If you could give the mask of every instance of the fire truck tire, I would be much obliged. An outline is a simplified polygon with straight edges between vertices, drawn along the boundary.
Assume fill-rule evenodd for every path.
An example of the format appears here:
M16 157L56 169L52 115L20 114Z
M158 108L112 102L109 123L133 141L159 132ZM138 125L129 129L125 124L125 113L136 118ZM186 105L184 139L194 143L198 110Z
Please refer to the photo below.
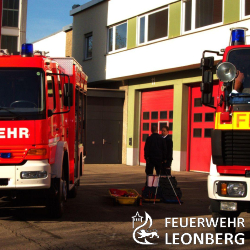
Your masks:
M51 217L54 218L58 218L62 217L64 210L64 203L67 199L67 184L65 179L64 181L64 176L63 174L62 178L55 178L53 179L53 183L50 198L48 204L49 212Z
M236 229L232 224L229 226L224 227L225 225L225 223L224 222L222 227L219 222L218 220L217 226L215 228L215 232L218 233L222 233L222 235L224 238L226 233L231 233L229 234L235 235ZM218 218L227 218L226 221L227 223L229 217L231 219L236 218L240 215L238 213L228 212L223 212L219 211L221 212L213 212L212 215L215 221Z
M68 196L70 198L75 198L77 195L77 190L78 188L76 183L73 188L69 191Z

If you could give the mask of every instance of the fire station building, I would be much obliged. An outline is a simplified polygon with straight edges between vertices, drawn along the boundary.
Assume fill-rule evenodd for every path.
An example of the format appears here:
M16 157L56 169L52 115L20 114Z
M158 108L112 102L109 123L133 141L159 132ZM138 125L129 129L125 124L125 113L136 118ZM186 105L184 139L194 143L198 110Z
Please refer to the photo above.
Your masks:
M88 116L91 121L91 128L87 128L88 140L87 150L94 156L89 158L89 163L96 163L95 152L112 155L115 159L110 156L108 162L97 162L101 163L123 163L129 165L144 165L144 147L146 139L151 133L151 125L157 125L160 132L162 125L168 125L173 138L173 158L172 169L176 171L201 171L208 172L211 158L211 150L210 135L214 125L214 108L202 107L199 85L201 81L200 59L204 50L210 50L219 51L229 45L230 33L230 27L245 27L249 29L247 33L247 43L249 43L250 27L250 0L147 0L93 0L85 4L72 9L70 13L73 17L73 57L82 64L84 70L89 77L88 85L90 102ZM215 84L214 89L214 106L217 102L217 88ZM116 143L116 151L111 148L112 142ZM105 139L109 136L115 136L112 140ZM222 58L216 56L217 63Z
M0 38L1 43L0 48L3 49L8 49L9 53L20 51L22 44L26 42L26 33L27 11L27 0L0 0L0 21L1 19Z

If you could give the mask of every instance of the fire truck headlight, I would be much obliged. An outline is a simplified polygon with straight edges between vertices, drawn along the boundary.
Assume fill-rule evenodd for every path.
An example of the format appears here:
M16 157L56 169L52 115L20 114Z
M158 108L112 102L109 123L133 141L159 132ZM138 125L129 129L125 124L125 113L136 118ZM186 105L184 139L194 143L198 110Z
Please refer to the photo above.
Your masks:
M47 173L47 171L25 171L21 172L21 179L31 179L46 178L48 176Z
M239 182L229 182L227 186L227 192L229 196L238 197L244 197L246 194L246 188L244 184Z
M218 187L217 192L220 196L233 197L246 197L247 193L247 186L246 182L233 182L227 181L221 182L223 181L219 182L218 183Z

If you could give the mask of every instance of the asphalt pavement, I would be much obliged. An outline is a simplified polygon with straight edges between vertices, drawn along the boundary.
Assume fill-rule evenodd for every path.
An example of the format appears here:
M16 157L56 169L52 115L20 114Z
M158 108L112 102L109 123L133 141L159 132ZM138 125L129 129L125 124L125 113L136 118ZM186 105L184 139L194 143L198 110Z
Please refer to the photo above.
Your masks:
M90 165L85 165L84 174L81 178L81 182L76 199L68 199L65 205L65 215L60 219L53 219L48 218L45 207L15 206L5 199L0 200L0 249L120 249L198 249L250 249L250 216L246 213L240 214L244 221L236 231L236 237L224 240L215 234L213 226L207 225L211 218L209 210L209 200L207 196L207 174L194 172L176 172L172 173L176 178L183 195L181 200L183 204L173 203L161 203L143 202L142 206L132 205L115 205L108 192L109 188L124 189L136 189L140 194L145 182L144 166L110 165ZM135 221L136 212L142 217L140 221ZM149 231L141 231L144 227ZM144 232L151 234L145 236ZM142 245L146 243L151 245Z

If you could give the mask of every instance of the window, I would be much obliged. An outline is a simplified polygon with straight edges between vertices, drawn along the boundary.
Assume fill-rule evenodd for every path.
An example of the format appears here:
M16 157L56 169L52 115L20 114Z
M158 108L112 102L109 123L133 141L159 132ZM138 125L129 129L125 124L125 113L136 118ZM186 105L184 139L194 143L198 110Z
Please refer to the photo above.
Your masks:
M143 112L143 119L145 120L149 120L149 112Z
M201 98L194 98L194 107L202 107Z
M207 138L211 138L211 134L213 129L205 129L204 133L204 137Z
M213 122L214 120L214 113L205 113L205 122Z
M85 35L85 59L91 59L92 57L92 49L93 45L92 47L93 38L92 33L88 33L90 34Z
M157 12L148 16L148 41L150 41L164 37L166 37L168 32L168 9L165 9L165 10Z
M185 0L187 1L183 2L184 6L184 31L188 31L196 29L210 25L222 22L222 12L223 0Z
M243 82L241 92L243 92L244 94L245 90L247 94L249 92L247 92L248 90L246 89L250 88L249 76L250 58L250 49L245 49L247 48L242 49L243 48L239 49L233 50L228 54L228 62L230 62L235 65L236 69L240 71L244 74L245 78ZM244 98L239 98L242 99ZM242 102L243 104L243 99Z
M195 114L194 115L194 122L202 122L202 113L197 113Z
M250 0L243 0L243 15L246 16L250 15Z
M144 43L145 41L145 17L146 16L140 18L140 34L139 43Z
M15 36L8 36L2 35L1 38L1 48L4 49L8 49L8 52L11 53L16 52L17 50L17 37Z
M169 131L172 131L173 129L173 123L171 121L169 124Z
M112 27L108 29L108 52L110 52L116 50L122 49L127 47L127 23L125 23L115 26Z
M158 119L158 112L157 111L153 111L152 113L151 111L151 119Z
M18 27L18 22L19 4L19 0L3 0L3 11L2 22L2 26L14 27Z
M54 76L52 76L48 75L47 77L46 75L47 80L48 92L48 105L49 109L54 110L56 109L56 102L55 89Z
M196 128L198 129L193 129L193 137L200 137L198 138L202 137L202 129Z
M145 142L147 138L148 136L149 138L149 134L143 134L143 139L142 137L143 142Z
M165 7L165 9L152 13L146 15L141 17L139 17L139 40L138 38L139 44L140 44L158 39L163 38L168 36L168 8L166 9Z
M109 45L108 46L108 51L112 51L113 49L113 27L109 29L108 32Z
M61 81L62 76L58 75L57 76L58 88L59 100L61 110L63 107L62 92L63 94L62 90L62 86ZM60 74L59 70L57 68L57 74Z
M169 111L169 119L173 119L173 111Z
M117 50L123 48L125 48L127 45L127 23L123 23L125 24L122 24L116 27L115 40L115 49Z
M149 123L143 123L143 131L148 131L149 129Z
M160 111L160 119L166 119L167 117L167 111Z
M46 109L44 93L45 93L44 75L44 71L42 69L30 68L13 68L0 68L0 93L1 107L3 107L0 111L0 116L12 120L23 120L44 119ZM11 112L6 111L11 109Z

